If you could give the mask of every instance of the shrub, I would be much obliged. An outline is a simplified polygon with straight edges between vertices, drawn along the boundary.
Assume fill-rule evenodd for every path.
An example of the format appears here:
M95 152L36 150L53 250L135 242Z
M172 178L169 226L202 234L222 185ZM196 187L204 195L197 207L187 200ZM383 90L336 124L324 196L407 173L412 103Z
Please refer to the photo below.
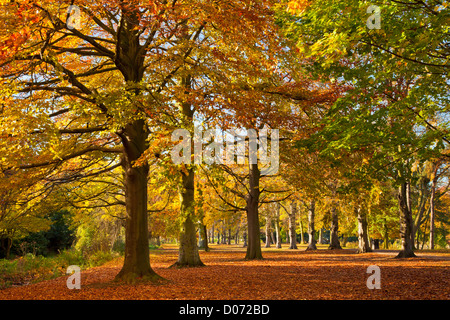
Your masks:
M72 214L69 212L64 210L62 211L52 212L45 218L51 222L49 230L36 232L33 232L20 239L14 239L11 249L11 253L17 255L24 255L27 253L32 253L35 255L42 255L46 256L52 253L56 253L62 250L67 249L71 246L74 239L74 231L70 228Z
M99 266L117 257L117 254L115 254L111 252L97 251L89 256L88 259L87 263L89 267L92 267Z
M63 251L58 255L54 258L58 260L58 264L62 267L66 268L71 265L77 265L81 266L85 264L87 262L86 261L81 252L73 249L69 249Z
M107 252L113 250L114 245L117 241L120 230L122 228L118 221L111 221L105 218L99 217L96 218L83 223L79 225L77 230L75 248L83 252L83 254L90 255L99 251Z
M123 255L125 251L125 243L123 239L119 238L114 243L112 249L112 251L117 253L121 255Z
M17 259L12 260L0 259L0 289L11 286L13 284L26 284L32 282L36 282L53 278L64 275L69 265L78 265L83 269L101 265L117 257L118 253L99 251L83 256L82 252L72 249L60 251L58 255L50 257L45 257L41 255L37 256L31 253L29 253Z

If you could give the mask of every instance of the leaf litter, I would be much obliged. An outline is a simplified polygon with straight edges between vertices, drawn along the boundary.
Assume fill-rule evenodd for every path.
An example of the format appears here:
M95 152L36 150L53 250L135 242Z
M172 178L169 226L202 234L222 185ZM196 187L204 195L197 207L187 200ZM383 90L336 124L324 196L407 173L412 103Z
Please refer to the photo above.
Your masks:
M69 275L28 285L0 290L0 299L28 300L32 299L45 300L71 300L134 300L138 299L153 300L300 300L308 299L359 300L387 299L392 300L428 300L433 299L446 300L450 299L450 253L429 253L419 254L419 258L395 259L396 251L356 254L352 249L336 250L321 249L314 251L279 249L263 249L263 260L244 261L245 249L238 246L213 245L210 252L200 251L201 259L207 266L192 268L169 268L177 259L178 252L175 247L167 246L152 252L150 257L152 268L168 281L158 285L146 282L139 282L133 285L114 282L114 278L121 269L123 258L111 261L101 266L81 271L81 290L69 290L65 284ZM380 266L381 278L381 289L368 289L366 282L369 276L366 269L371 265Z

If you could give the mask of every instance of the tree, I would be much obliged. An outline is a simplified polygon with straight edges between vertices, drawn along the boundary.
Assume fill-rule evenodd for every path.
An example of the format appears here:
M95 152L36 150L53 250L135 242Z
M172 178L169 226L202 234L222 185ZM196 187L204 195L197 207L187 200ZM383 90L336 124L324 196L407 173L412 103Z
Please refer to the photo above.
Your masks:
M290 211L286 210L286 209L283 205L283 207L288 215L289 241L289 249L298 249L297 246L296 225L296 217L298 213L297 203L297 199L291 199L290 204Z
M448 163L444 157L441 158L428 163L429 174L430 174L429 178L431 181L429 203L429 207L428 209L430 213L429 220L430 218L429 241L429 248L434 250L435 234L436 205L436 204L441 196L443 196L447 192L449 184L444 190L442 185L441 190L442 191L438 192L438 185L443 183L439 183L439 180L444 181L447 179L445 178L449 168Z
M274 219L276 238L276 248L281 248L281 238L280 219L280 209L281 207L279 202L278 202L274 204L275 214L274 215Z
M287 35L297 40L301 51L317 62L310 71L317 75L328 75L341 84L348 84L352 90L331 109L322 125L327 133L323 136L331 154L341 152L345 155L356 150L365 150L366 156L362 168L366 177L390 177L398 190L397 194L403 247L399 257L413 256L413 230L410 224L412 217L410 190L415 178L411 166L417 161L421 163L445 154L444 150L448 148L448 124L440 115L445 113L445 107L448 103L448 69L445 19L449 17L445 4L420 1L404 2L396 1L372 3L381 10L382 24L380 29L368 28L367 3L355 1L335 1L324 2L289 1L290 11L298 15L294 17L280 10L280 23L284 25ZM335 20L337 13L341 18Z
M290 196L290 190L282 187L277 190L271 188L279 186L276 181L276 177L269 174L261 175L260 165L264 173L266 165L262 164L260 160L255 161L253 165L249 159L245 165L248 170L244 170L239 164L229 165L221 164L210 167L208 172L205 168L204 172L208 178L209 183L218 197L225 206L224 210L232 212L245 211L247 219L247 247L246 260L262 259L260 232L260 205L282 201ZM250 159L251 149L247 144L243 146L247 149L242 155L245 158ZM267 227L270 227L270 221L273 215L269 212L272 208L266 208L267 214ZM259 139L249 142L251 143L260 144L262 136L260 133ZM268 235L265 241L269 241Z
M307 250L317 250L315 236L315 227L314 223L315 215L315 200L311 199L309 204L308 207L308 245L306 249Z
M266 222L265 220L265 248L269 248L271 246L272 230L271 232L272 226L272 213L271 211L266 209L265 218Z
M357 253L365 253L370 252L372 251L369 240L368 235L368 225L365 209L364 207L355 205L354 211L357 216L358 226L358 246Z
M50 187L43 180L43 172L40 170L35 170L27 175L19 171L7 170L1 173L2 177L0 185L0 238L5 258L9 258L13 240L23 238L32 233L46 230L50 228L51 222L45 215L50 211L55 211L60 209L56 195L51 199L47 193Z
M77 3L81 16L77 17L75 11L52 1L2 3L6 12L1 27L2 104L2 137L0 150L9 156L2 163L2 170L15 167L21 169L48 168L61 173L76 165L84 169L82 175L91 176L121 167L124 176L126 217L126 244L124 265L116 279L130 282L142 278L158 281L160 277L150 267L148 247L148 190L149 161L161 153L153 152L164 139L159 139L158 131L169 131L180 126L191 130L195 119L212 118L211 126L221 124L225 127L242 119L268 119L275 113L267 111L268 102L288 95L297 100L306 99L305 86L295 84L294 77L286 78L284 72L278 72L279 57L286 55L272 15L272 1L205 2L201 1L118 1L96 3L82 1ZM179 265L197 265L201 263L194 240L193 203L195 167L185 166L180 172L181 215L185 218L180 236ZM252 193L249 197L249 219L255 223L259 169L253 166L251 170ZM109 165L96 171L89 167L97 159L109 159ZM255 239L256 229L248 238ZM31 157L32 150L38 155ZM260 79L269 80L263 84ZM27 146L21 149L13 146Z
M338 232L339 228L338 215L336 206L334 200L332 206L330 210L331 219L330 240L330 244L328 248L331 249L341 249Z

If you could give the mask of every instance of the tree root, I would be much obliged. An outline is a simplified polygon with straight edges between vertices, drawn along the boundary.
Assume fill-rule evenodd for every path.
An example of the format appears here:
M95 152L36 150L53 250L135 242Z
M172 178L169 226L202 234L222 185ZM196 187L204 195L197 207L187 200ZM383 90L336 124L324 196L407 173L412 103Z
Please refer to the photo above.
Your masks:
M200 261L194 264L193 264L186 262L180 262L178 261L176 262L170 266L168 267L171 268L179 268L177 269L185 268L189 268L202 267L207 266L202 262Z
M150 283L158 285L163 284L170 281L160 276L153 271L149 271L144 273L126 272L122 272L122 271L115 277L114 281L117 282L121 282L127 284L134 284L144 282L150 282Z
M407 252L404 251L406 250L403 250L398 253L398 255L394 258L406 258L417 257L412 251L407 253Z

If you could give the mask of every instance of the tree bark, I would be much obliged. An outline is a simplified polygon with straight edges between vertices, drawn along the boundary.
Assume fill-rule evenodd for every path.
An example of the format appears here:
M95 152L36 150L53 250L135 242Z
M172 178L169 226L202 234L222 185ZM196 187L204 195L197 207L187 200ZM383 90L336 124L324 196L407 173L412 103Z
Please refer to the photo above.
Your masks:
M367 218L365 213L361 207L357 207L355 206L354 210L357 215L358 227L358 246L357 253L363 253L372 252L370 245L368 234L368 229Z
M225 222L222 222L222 235L221 244L226 244L226 229Z
M195 212L194 203L194 194L195 190L194 183L194 169L189 167L187 174L181 171L182 177L182 188L180 188L181 208L181 214L184 218L179 239L179 254L177 262L172 266L181 267L191 267L204 266L200 258L197 243L197 238L196 227L193 221L193 216Z
M271 225L271 220L270 213L268 213L266 217L265 234L266 238L265 243L265 248L269 248L270 247L271 237L271 231L270 233Z
M196 238L196 229L193 220L195 216L195 170L193 166L186 166L184 170L179 170L182 177L182 185L179 191L181 200L181 216L185 219L182 224L180 235L179 254L178 261L173 265L179 267L190 267L205 266L200 259ZM189 102L182 102L180 108L183 123L190 129L191 135L194 131L194 110ZM186 94L191 89L192 79L190 74L181 76L181 84L186 90ZM187 36L185 33L183 36ZM193 146L194 141L192 141Z
M259 212L258 212L260 192L259 185L260 176L260 172L257 164L250 164L249 181L249 192L246 198L247 205L246 206L247 219L248 237L248 244L245 259L250 260L259 259L263 259L261 249L260 231L259 220Z
M320 228L319 231L319 237L318 242L319 244L323 244L323 228Z
M304 237L304 233L303 222L300 216L299 220L300 234L300 243L302 244L306 243Z
M330 234L330 244L328 248L329 249L342 249L338 238L338 216L337 211L335 206L333 205L331 209L331 218L332 218Z
M308 211L308 245L306 249L307 250L317 250L315 236L315 228L314 224L315 214L315 201L316 200L312 199L309 206Z
M120 137L123 147L122 165L123 169L126 211L125 229L125 254L123 267L115 279L119 281L134 282L138 279L148 279L154 281L162 279L150 268L149 255L149 241L147 199L147 181L149 168L147 163L138 167L134 165L148 147L147 139L149 133L147 129L145 120L140 119L131 121L116 133ZM125 13L128 18L122 20L118 29L118 42L116 48L115 64L123 75L125 81L137 84L141 82L143 77L145 56L138 53L141 47L138 31L133 27L139 20L137 10L132 9ZM139 90L135 88L135 94L139 95Z
M203 241L201 248L205 250L203 251L210 252L208 243L209 242L208 238L208 234L206 225L202 224L200 226L200 231L201 237Z
M430 222L429 243L429 247L430 249L434 249L435 236L435 198L437 179L437 174L438 164L434 162L434 167L432 183L431 189L430 202Z
M384 218L383 223L383 247L384 249L388 249L389 247L389 231L387 223L386 218Z
M410 193L409 182L404 182L399 186L398 196L398 200L400 216L400 235L402 243L402 249L396 257L399 258L416 257L413 251L413 244L412 231L413 227L412 222L412 216L410 200Z
M282 248L281 242L281 238L280 221L280 207L281 207L279 203L277 202L275 205L275 223L276 241L276 248Z
M137 120L126 126L121 136L124 149L124 155L122 159L122 163L124 175L126 210L127 214L125 223L126 227L125 236L125 254L123 267L115 279L121 281L132 283L139 279L157 280L162 279L150 268L149 252L148 214L147 209L147 180L149 168L147 163L139 167L133 166L134 162L141 157L146 148L146 141L148 134L143 120Z
M291 202L291 212L287 215L289 215L289 238L290 242L289 245L289 249L298 249L296 243L297 243L296 239L296 235L295 228L296 224L297 206L297 202L293 200Z
M10 257L10 250L12 246L12 240L10 237L6 237L1 239L0 240L2 247L5 251L5 259L7 259L7 261Z
M214 221L212 227L211 225L211 230L209 230L209 243L214 243L214 226L215 222Z
M417 249L419 245L419 237L418 233L421 225L424 221L423 217L425 212L428 195L429 192L428 187L429 179L426 177L421 177L420 181L419 182L419 202L417 206L418 207L417 212L417 214L415 220L412 220L412 232L411 236L413 241L413 246L414 244L414 240L417 234Z

